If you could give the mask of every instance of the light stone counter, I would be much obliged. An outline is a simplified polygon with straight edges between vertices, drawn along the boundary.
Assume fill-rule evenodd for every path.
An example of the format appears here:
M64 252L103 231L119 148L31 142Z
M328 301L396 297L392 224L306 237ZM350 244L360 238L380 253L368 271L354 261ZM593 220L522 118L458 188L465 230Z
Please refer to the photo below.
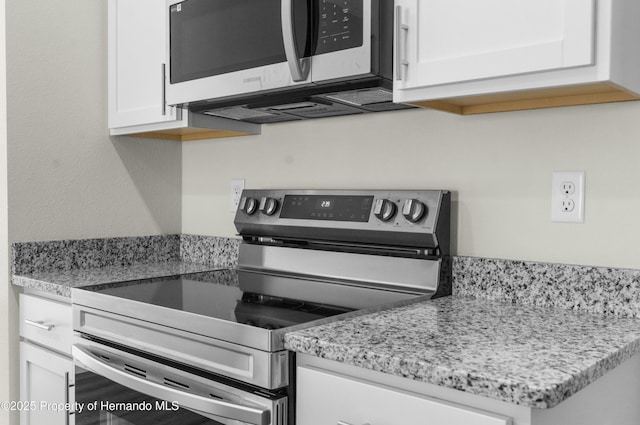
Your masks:
M12 247L12 284L70 298L71 288L144 279L149 279L215 270L234 267L237 262L239 240L195 235L163 235L153 236L15 243Z
M71 288L111 283L120 283L134 280L158 278L183 274L203 272L223 268L224 265L188 263L177 261L168 261L164 262L137 264L125 266L109 266L98 268L36 272L26 275L14 275L11 283L27 288L67 297L71 297Z
M365 368L530 407L543 408L553 407L636 354L640 353L640 270L629 270L465 257L453 257L453 297L439 298L286 334L287 349ZM231 267L236 264L239 240L191 235L160 236L20 243L13 244L12 282L17 285L65 296L70 296L70 288L200 272Z
M290 350L373 370L446 387L525 406L540 408L553 407L634 355L640 352L640 319L597 315L557 308L541 307L453 296L441 298L290 333L285 336L285 347Z

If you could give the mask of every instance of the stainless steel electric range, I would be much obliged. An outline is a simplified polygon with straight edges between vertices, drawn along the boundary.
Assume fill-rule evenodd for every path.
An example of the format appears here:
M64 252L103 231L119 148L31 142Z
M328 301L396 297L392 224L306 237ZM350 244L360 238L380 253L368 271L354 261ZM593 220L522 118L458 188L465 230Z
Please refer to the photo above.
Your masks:
M76 403L95 408L76 413L76 424L225 424L288 425L294 424L295 394L294 355L283 348L284 335L288 332L426 298L450 294L449 252L450 192L439 190L386 191L270 190L244 190L234 223L241 238L237 268L162 278L117 283L72 290L75 339L73 354L76 365Z

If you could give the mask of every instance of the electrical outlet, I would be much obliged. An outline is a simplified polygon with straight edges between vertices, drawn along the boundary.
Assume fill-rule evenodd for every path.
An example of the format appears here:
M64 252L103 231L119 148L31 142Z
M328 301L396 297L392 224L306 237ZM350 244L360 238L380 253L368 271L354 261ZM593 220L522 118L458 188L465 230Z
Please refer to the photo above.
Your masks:
M584 217L585 171L565 171L563 172L553 172L552 176L551 217L553 222L567 222L584 223Z
M571 181L566 181L561 184L561 189L564 194L567 195L573 194L575 191L575 184Z
M561 207L563 212L572 212L575 208L575 203L573 199L563 199L562 202Z
M240 202L242 192L245 186L245 179L232 179L230 185L230 211L234 213L237 209Z

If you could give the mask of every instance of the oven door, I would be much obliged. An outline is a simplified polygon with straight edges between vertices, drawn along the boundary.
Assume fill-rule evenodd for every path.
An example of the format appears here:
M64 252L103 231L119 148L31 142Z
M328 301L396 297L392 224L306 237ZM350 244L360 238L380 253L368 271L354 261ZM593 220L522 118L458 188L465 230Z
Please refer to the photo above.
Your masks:
M265 425L283 425L287 423L288 410L286 395L282 395L233 386L198 371L176 365L161 363L151 355L134 352L126 348L109 346L91 340L83 340L73 346L73 356L76 367L75 409L76 415L76 425L145 425L149 424L176 425L244 424Z
M173 105L209 99L219 99L251 93L277 90L296 85L310 84L311 80L308 57L311 49L311 31L312 25L311 0L167 0L169 76L167 91L167 103Z

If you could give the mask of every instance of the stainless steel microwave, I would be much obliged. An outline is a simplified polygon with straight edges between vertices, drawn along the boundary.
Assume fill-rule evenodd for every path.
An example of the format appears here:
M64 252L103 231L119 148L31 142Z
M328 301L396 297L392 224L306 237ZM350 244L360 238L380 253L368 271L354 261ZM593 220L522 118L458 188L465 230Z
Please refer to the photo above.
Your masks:
M341 84L366 81L371 81L370 86L389 86L393 76L393 0L167 0L168 12L167 17L169 60L166 94L168 104L191 105L195 102L227 100L271 93L279 93L311 87L316 88L325 86L333 89Z

